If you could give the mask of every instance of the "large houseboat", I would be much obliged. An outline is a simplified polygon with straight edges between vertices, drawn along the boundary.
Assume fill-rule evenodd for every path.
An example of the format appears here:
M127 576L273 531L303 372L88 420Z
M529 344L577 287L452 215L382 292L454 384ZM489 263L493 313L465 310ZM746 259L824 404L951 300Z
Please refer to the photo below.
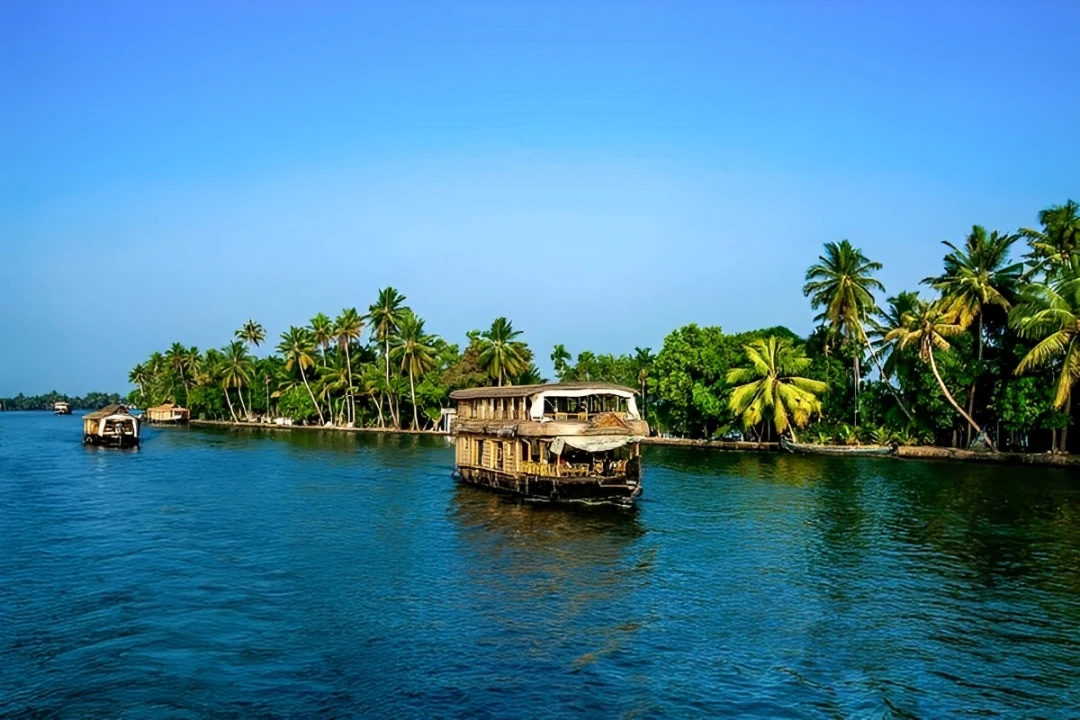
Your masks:
M450 396L457 404L451 430L454 437L457 473L465 482L542 500L629 504L641 493L640 440L649 434L648 426L639 414L633 389L606 383L563 383L554 384L477 388L455 391Z
M84 444L102 445L117 447L133 447L139 445L139 419L128 412L127 408L119 404L113 404L83 416L84 430Z

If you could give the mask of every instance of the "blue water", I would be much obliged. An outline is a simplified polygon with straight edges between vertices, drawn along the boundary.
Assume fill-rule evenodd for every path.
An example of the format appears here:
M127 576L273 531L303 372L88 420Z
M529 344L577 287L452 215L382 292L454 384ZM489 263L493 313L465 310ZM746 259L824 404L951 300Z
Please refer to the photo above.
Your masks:
M82 447L79 416L0 412L0 715L42 717L591 717L1078 717L1080 705L1080 478L1061 470L741 454L650 447L645 456L645 495L636 511L578 511L518 503L451 481L452 453L442 438L148 428L137 452Z

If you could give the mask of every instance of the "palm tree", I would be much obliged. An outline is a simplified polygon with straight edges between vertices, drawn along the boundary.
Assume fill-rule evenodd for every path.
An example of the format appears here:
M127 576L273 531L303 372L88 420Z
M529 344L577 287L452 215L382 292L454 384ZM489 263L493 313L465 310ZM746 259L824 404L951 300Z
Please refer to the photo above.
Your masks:
M1027 257L1036 270L1044 270L1053 266L1066 266L1070 264L1072 256L1080 251L1080 206L1070 198L1064 205L1052 206L1041 211L1038 218L1043 230L1023 228L1018 233L1028 240L1032 251Z
M229 387L236 388L245 419L250 418L250 414L244 401L243 388L250 385L254 369L253 364L243 343L236 340L226 347L222 356L220 370L220 377L227 399Z
M185 392L185 403L188 402L188 394L189 394L185 369L187 365L187 349L181 344L175 341L166 353L165 358L168 365L180 375ZM179 398L174 398L174 402L179 402Z
M558 378L562 379L568 368L572 357L571 353L567 350L564 344L556 344L550 357L553 363L555 372Z
M284 357L286 370L290 371L295 367L299 368L302 380L317 411L321 426L325 423L321 408L312 391L304 369L315 367L315 361L313 355L315 351L315 344L309 329L290 326L289 330L281 334L281 341L276 348Z
M901 350L911 347L918 347L920 359L928 363L944 396L954 408L977 432L982 430L972 418L957 402L946 386L938 370L934 355L935 348L943 352L949 351L952 347L946 338L955 336L965 332L965 327L958 322L958 312L950 307L950 303L939 300L932 302L919 301L915 308L903 314L902 323L888 332L885 338L887 342L895 342L897 348ZM987 435L986 437L987 446L993 447Z
M391 395L390 385L390 344L391 338L396 332L401 321L405 296L401 295L394 287L389 286L379 291L378 301L369 307L369 313L363 317L371 325L374 337L382 347L384 360L387 400L392 417L396 427L400 427L400 419L395 410Z
M1036 283L1025 288L1021 301L1010 314L1009 323L1021 337L1039 341L1022 359L1015 371L1018 375L1036 368L1049 367L1061 358L1060 370L1055 387L1053 406L1071 416L1071 395L1073 386L1080 380L1080 256L1072 256L1068 266L1061 268L1052 283ZM1065 451L1067 444L1067 426L1062 432L1060 449Z
M249 318L240 329L235 332L235 336L237 340L244 342L256 348L265 340L266 335L263 326Z
M1023 263L1009 263L1009 249L1019 237L1015 235L1000 234L995 230L988 236L984 227L975 225L966 239L962 249L947 241L942 242L952 250L944 257L944 274L922 280L941 292L944 303L956 313L959 324L968 328L976 319L977 355L980 364L983 358L985 309L992 304L1007 312L1011 306L1009 299L1013 294L1022 274ZM973 414L978 377L975 377L969 391L967 414ZM971 428L969 425L967 435L968 445L971 440Z
M383 410L383 399L386 395L387 387L386 380L380 368L375 363L366 363L361 366L360 379L360 388L363 393L369 396L377 408L379 427L385 427L385 422Z
M129 382L138 386L140 390L141 402L145 405L147 401L147 395L145 387L148 379L148 373L146 367L140 363L135 366L129 373Z
M531 354L524 343L515 339L523 333L513 329L512 323L504 317L499 317L492 324L490 329L482 333L479 340L480 352L478 359L479 366L502 386L504 379L522 373L531 362Z
M872 329L869 334L873 341L880 343L885 350L885 358L881 370L883 378L888 378L893 375L900 358L899 341L894 338L890 340L886 339L892 330L903 327L907 321L906 316L918 312L921 301L917 291L902 291L898 295L887 299L888 309L884 310L879 309L872 321Z
M355 397L352 390L353 386L352 367L350 353L350 346L353 340L357 340L361 337L363 328L363 321L356 308L345 308L334 322L334 334L341 348L344 352L346 366L348 373L350 391L348 395L349 407L349 422L355 423Z
M327 365L326 353L331 343L335 338L333 323L328 316L320 312L310 320L310 327L313 339L317 347L322 350L323 360L323 365Z
M402 314L392 353L395 359L400 359L401 371L408 372L413 413L413 430L419 429L418 413L415 388L415 376L420 375L434 368L436 364L433 347L431 345L433 338L424 332L424 321L418 317L409 309Z
M882 264L871 261L845 238L839 243L825 243L825 254L819 257L819 262L807 269L803 294L810 298L812 307L822 311L814 320L826 324L831 343L839 338L842 345L852 340L869 348L876 361L876 355L865 334L863 325L876 307L872 290L884 291L884 286L871 274L882 269ZM855 353L853 365L855 394L855 424L858 424L858 396L860 381L860 364L859 353Z
M635 347L634 361L637 368L637 378L642 399L642 418L647 420L647 409L648 405L647 384L652 365L656 358L649 347L643 348Z
M778 434L790 431L793 440L797 441L795 429L805 427L813 415L821 413L821 402L818 397L829 389L826 383L800 376L811 364L802 346L794 346L790 340L770 336L766 339L755 340L743 347L750 366L729 370L726 380L733 387L728 407L742 418L744 426L748 428L762 422L770 411L772 422Z

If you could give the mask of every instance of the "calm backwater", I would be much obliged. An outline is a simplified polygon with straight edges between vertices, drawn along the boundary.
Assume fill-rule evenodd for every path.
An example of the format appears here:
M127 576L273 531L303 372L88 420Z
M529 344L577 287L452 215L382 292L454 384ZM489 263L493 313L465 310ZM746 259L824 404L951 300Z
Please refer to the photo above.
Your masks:
M636 511L573 511L511 501L451 481L452 451L442 438L148 428L138 452L84 448L79 414L0 413L0 716L102 717L392 716L397 717L944 717L948 716L1077 717L1080 709L1080 476L1062 470L744 454L650 447L645 456L645 495Z

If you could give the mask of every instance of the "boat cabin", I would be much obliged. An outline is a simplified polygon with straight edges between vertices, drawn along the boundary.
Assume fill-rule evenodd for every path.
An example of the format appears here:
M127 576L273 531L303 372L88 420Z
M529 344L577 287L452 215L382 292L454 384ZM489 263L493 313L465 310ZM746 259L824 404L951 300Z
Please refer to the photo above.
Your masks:
M190 410L173 403L166 403L158 406L147 408L144 413L144 417L151 423L156 424L184 424L190 421Z
M451 431L454 436L457 473L466 481L535 498L628 503L640 493L640 441L650 430L639 414L633 389L607 383L561 383L462 390L450 393L457 406Z
M83 416L84 430L84 444L102 445L117 447L132 447L139 445L139 422L138 418L130 414L125 406L118 404L113 404Z

